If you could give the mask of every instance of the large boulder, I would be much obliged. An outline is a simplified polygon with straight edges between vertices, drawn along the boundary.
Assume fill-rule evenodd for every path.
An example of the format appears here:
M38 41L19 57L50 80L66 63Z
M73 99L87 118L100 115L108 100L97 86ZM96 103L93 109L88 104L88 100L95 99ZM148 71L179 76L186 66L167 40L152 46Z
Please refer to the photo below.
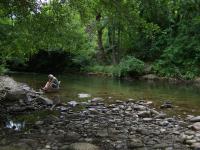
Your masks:
M26 93L28 92L26 91L30 91L30 87L25 84L20 83L16 82L13 78L6 76L0 76L0 89L1 93L5 93L0 96L3 97L6 103L7 102L12 102L20 100L20 99L23 100L27 99Z
M0 76L0 90L4 90L5 88L8 89L12 90L20 88L19 87L19 83L18 83L10 77L6 76Z
M27 98L26 92L25 91L21 89L16 89L18 90L11 90L7 91L4 98L6 102L12 102L19 101L21 99L22 100L26 100Z

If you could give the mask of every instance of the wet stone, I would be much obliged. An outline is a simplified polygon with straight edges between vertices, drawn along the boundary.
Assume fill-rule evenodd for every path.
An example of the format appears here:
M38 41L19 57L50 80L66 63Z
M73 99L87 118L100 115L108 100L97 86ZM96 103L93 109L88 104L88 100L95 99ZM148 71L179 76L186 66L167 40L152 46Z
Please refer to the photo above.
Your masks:
M132 109L130 105L126 110L127 111L132 111Z
M38 121L34 124L37 125L39 126L44 124L44 121Z
M200 148L200 143L194 143L190 146L195 150L199 150Z
M150 111L140 111L139 113L138 111L138 116L140 117L144 117L142 118L146 117L144 118L149 117L150 117Z
M155 149L163 149L169 147L169 145L165 143L159 143L161 144L156 144L152 147Z
M125 142L121 141L117 141L116 143L115 141L115 149L118 150L123 150L121 149L126 150L127 148L127 144L126 146Z
M171 102L169 101L167 101L163 103L160 107L162 109L169 108L173 108L173 106Z
M136 148L139 148L144 146L144 145L141 140L137 139L132 139L128 141L128 147L130 148L134 148L132 149Z
M99 97L95 97L97 98L94 98L90 101L93 102L99 102L103 101L103 98Z
M64 137L66 141L76 141L80 138L80 134L77 134L79 133L69 131L69 132L66 133Z
M165 119L167 115L163 113L161 113L157 115L156 114L155 118L160 119Z
M200 129L200 122L197 122L189 126L191 128L196 131L199 131Z
M192 122L200 122L200 116L195 116L197 117L193 117L189 120Z
M149 135L150 133L150 131L146 129L143 129L139 128L135 131L138 133L144 135Z
M143 118L143 121L148 122L153 121L153 119L151 118Z
M186 142L185 143L190 145L197 142L196 140L186 140Z
M159 123L161 126L168 126L169 124L170 123L166 120Z
M107 137L108 135L108 130L106 129L102 130L98 130L97 132L97 136L102 137Z
M89 143L74 143L70 145L69 145L68 149L71 150L100 150L100 147L97 146Z
M146 107L141 105L134 105L133 109L134 107L134 110L141 111L145 111L146 109Z

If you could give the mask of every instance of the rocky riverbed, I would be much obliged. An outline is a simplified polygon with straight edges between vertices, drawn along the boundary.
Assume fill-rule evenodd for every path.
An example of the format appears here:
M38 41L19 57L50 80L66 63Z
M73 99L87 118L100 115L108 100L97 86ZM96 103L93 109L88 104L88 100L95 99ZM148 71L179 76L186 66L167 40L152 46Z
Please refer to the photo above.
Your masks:
M28 116L35 112L39 112L45 110L49 112L57 112L56 114L50 113L44 117L26 125L25 125L24 129L16 130L16 126L14 124L10 129L3 126L0 129L0 149L4 150L8 150L12 149L17 150L69 150L123 150L136 149L140 150L159 149L164 149L168 150L177 149L200 149L200 116L189 116L185 119L181 119L174 116L170 117L163 113L158 111L153 107L152 102L146 101L140 101L134 100L122 101L116 100L116 102L112 104L108 104L103 98L88 98L85 102L72 101L65 103L55 103L40 93L33 90L25 84L20 84L8 77L0 77L0 105L1 109L0 113L2 125L8 120L7 116L12 116L16 117L22 114Z

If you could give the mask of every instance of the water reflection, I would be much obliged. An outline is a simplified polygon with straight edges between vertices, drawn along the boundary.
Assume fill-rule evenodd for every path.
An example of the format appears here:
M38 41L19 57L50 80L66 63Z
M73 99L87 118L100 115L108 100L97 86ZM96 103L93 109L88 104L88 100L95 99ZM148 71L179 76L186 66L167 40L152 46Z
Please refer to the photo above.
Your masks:
M18 131L22 130L25 126L25 122L15 122L11 120L7 122L6 123L6 128L8 128Z
M190 84L170 84L166 82L154 82L138 81L136 80L131 82L122 80L115 80L111 78L105 78L91 77L71 75L61 75L57 77L62 81L62 84L59 93L48 93L47 96L52 99L55 99L55 103L59 103L56 101L67 102L74 100L77 101L83 101L90 98L84 94L88 94L92 97L101 97L105 99L105 101L111 102L117 100L126 100L130 98L140 100L152 100L155 104L160 105L165 101L171 101L175 105L180 106L180 108L191 112L192 108L193 109L199 110L200 104L200 88ZM46 80L46 75L36 74L12 74L11 76L15 79L20 82L24 82L26 83L36 90L40 89L41 85L43 85ZM84 95L78 95L82 93ZM53 98L51 97L56 96Z

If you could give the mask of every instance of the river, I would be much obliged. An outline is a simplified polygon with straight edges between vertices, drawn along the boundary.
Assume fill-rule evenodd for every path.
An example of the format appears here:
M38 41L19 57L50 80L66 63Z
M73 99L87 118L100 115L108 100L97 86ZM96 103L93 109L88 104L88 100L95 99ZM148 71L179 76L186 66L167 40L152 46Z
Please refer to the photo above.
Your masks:
M85 101L95 97L103 97L106 102L112 102L116 100L126 100L131 99L142 100L146 100L153 101L154 105L158 108L165 101L171 101L174 107L173 109L167 109L168 113L172 113L179 112L179 115L196 114L200 114L200 88L196 86L189 84L170 84L166 82L158 82L136 81L132 81L118 80L110 78L96 77L90 77L78 75L58 75L57 77L61 82L61 88L59 92L55 93L47 94L48 97L54 99L58 99L62 102L66 102L74 100L77 101ZM21 82L26 83L30 86L37 91L43 86L48 79L47 75L41 74L16 73L9 75L17 81ZM85 98L80 98L78 94L83 94L87 96L92 96Z

